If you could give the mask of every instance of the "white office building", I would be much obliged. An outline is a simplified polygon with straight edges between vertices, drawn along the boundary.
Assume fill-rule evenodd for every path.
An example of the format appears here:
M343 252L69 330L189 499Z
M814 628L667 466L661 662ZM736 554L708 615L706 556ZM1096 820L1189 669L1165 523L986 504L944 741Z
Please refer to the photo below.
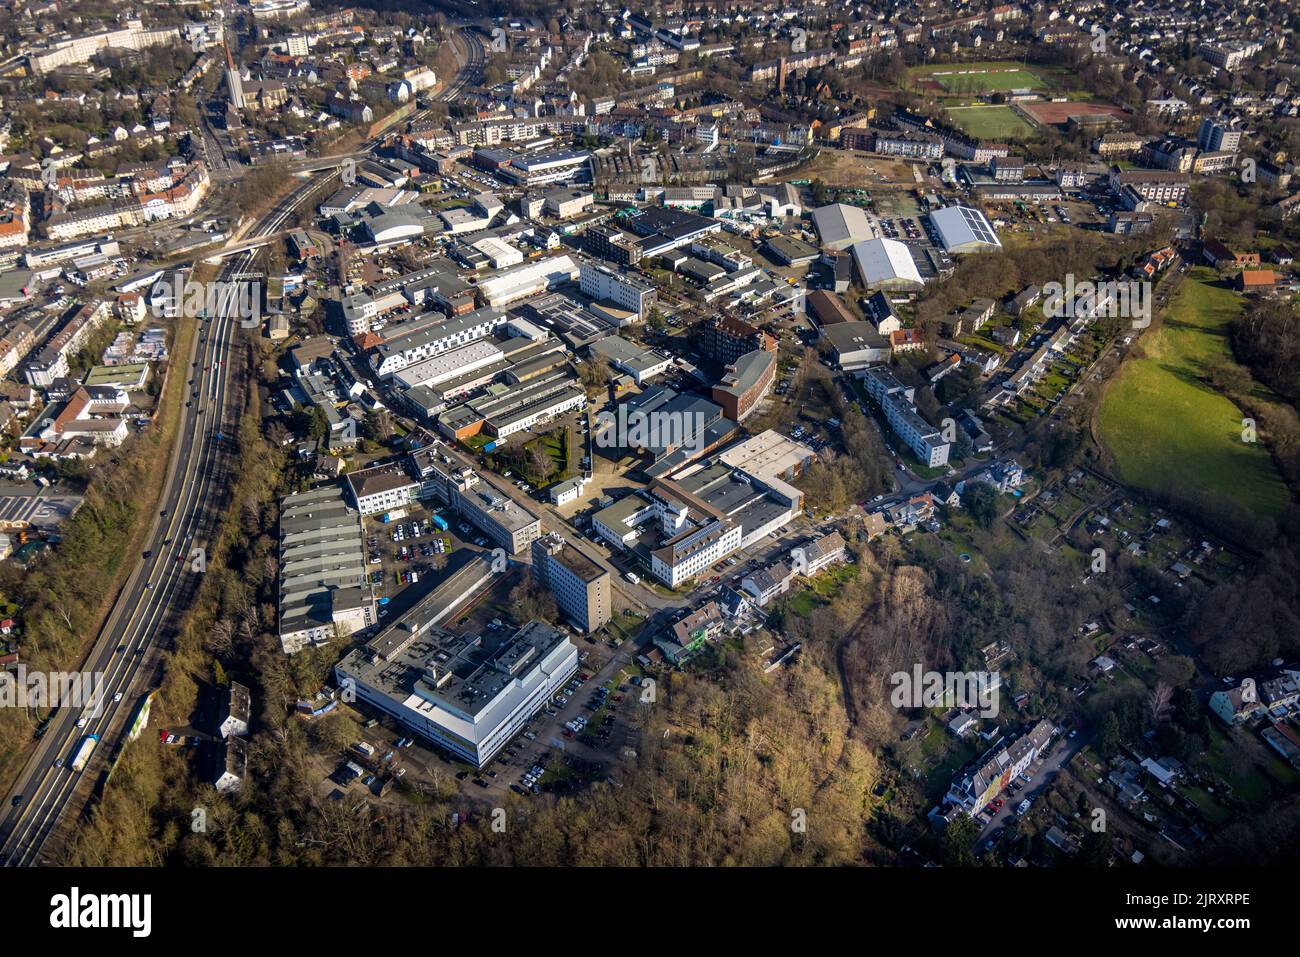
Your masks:
M355 689L357 701L392 717L405 728L443 750L478 767L486 765L565 684L579 668L578 650L560 630L537 619L518 629L503 628L458 636L439 629L435 621L446 617L446 606L466 600L475 581L458 582L459 572L421 604L366 645L351 652L334 667L339 685ZM477 576L477 563L468 567Z
M644 320L654 306L656 298L656 287L649 281L598 262L584 259L580 264L580 288L583 294L599 301L608 301L623 309L636 314L637 318Z

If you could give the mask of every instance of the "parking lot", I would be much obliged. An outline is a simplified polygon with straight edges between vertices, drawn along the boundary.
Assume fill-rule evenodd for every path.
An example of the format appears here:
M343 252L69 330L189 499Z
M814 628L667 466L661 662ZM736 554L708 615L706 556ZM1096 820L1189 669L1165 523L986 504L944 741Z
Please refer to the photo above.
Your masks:
M394 603L406 606L401 593L410 585L431 584L446 565L448 557L456 550L468 546L486 547L489 543L473 529L462 530L452 514L445 515L420 505L409 505L392 513L390 521L384 523L382 514L365 519L367 566L380 606L381 620L394 612ZM449 528L445 532L436 523L435 514L447 522ZM428 588L416 588L416 594L424 594Z

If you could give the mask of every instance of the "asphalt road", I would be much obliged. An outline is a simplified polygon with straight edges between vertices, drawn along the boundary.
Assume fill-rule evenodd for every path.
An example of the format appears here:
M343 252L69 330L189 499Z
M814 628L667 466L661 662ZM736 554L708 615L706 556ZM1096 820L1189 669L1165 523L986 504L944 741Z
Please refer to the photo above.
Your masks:
M152 670L149 652L171 640L171 619L187 606L201 572L195 570L194 549L203 548L215 522L244 399L230 388L226 362L239 327L232 297L212 318L199 320L202 327L190 357L173 357L173 373L189 379L179 431L166 474L159 515L154 518L147 537L145 551L119 595L103 630L79 670L103 675L101 701L84 709L62 708L55 712L19 780L0 806L0 861L10 867L49 863L41 855L46 842L70 810L108 770L108 764L140 703L143 691L136 679ZM264 215L249 235L256 237L275 234L300 205L334 180L327 174L299 186ZM480 76L486 57L481 39L466 28L459 29L468 51L468 62L435 98L447 102ZM83 739L93 733L100 739L85 769L77 772L68 765ZM227 259L219 278L226 279L247 271L256 253L252 251Z
M220 503L243 399L231 390L226 362L239 328L232 301L211 318L198 320L201 328L189 357L172 356L172 375L182 375L188 383L179 431L164 481L159 514L154 517L143 554L119 595L106 624L79 670L102 674L103 693L97 707L61 708L55 713L15 787L0 809L0 858L8 867L44 863L41 850L79 792L102 775L142 697L136 680L145 670L150 651L170 641L169 618L187 605L198 577L195 549L204 548ZM298 205L329 181L324 179L297 189L263 217L256 229L274 233ZM85 770L76 773L68 764L83 738L93 733L101 738ZM222 277L248 269L251 253L227 263ZM54 766L59 757L66 761L63 767Z
M1051 753L1044 759L1036 759L1027 771L1033 782L1025 785L1020 793L1009 789L1001 795L1004 805L981 830L976 843L996 837L1015 816L1015 808L1028 798L1035 805L1039 797L1055 779L1061 769L1087 742L1083 735L1076 735L1075 739L1068 739L1068 732L1053 742Z

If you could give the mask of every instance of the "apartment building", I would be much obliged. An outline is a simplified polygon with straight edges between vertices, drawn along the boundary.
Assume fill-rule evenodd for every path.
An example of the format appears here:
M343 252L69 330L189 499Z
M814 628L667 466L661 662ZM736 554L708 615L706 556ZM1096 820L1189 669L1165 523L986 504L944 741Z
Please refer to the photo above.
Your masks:
M97 54L112 48L140 51L155 46L179 43L181 38L180 28L173 26L146 29L140 19L128 19L125 27L73 37L56 38L30 50L26 56L31 72L38 75L51 72L59 67L88 62Z
M863 381L870 396L881 406L891 427L922 463L934 468L947 463L951 444L944 439L939 430L924 420L915 410L913 389L902 384L887 367L882 365L870 368L863 374Z
M776 339L741 318L728 314L722 314L708 319L700 327L699 349L703 354L725 364L730 364L753 351L758 350L775 352L776 348Z
M1129 189L1144 201L1159 203L1181 203L1186 200L1190 186L1190 179L1186 174L1166 171L1134 169L1124 170L1117 166L1111 166L1109 180L1112 191L1120 196Z
M828 566L843 561L847 558L847 546L841 535L834 531L795 547L791 551L790 565L794 573L808 577L812 577Z
M907 131L895 132L878 131L870 134L873 150L884 155L901 157L909 159L932 160L943 158L944 144L942 138L934 134ZM842 136L848 139L852 133L867 134L865 130L844 130ZM846 148L868 148L864 146L846 146Z
M1028 731L1009 743L1001 743L985 754L973 768L964 772L954 780L946 796L948 801L961 808L972 817L1009 786L1014 779L1028 767L1049 742L1056 729L1049 720L1041 719Z
M1231 126L1227 121L1220 118L1207 117L1202 122L1198 131L1197 145L1200 150L1209 151L1220 151L1235 152L1240 150L1242 131Z

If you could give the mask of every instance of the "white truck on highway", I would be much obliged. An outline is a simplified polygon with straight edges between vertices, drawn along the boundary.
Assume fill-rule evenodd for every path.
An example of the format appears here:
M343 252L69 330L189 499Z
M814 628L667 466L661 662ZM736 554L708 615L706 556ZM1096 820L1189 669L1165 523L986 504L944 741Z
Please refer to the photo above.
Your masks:
M99 740L98 735L92 734L86 736L82 741L70 765L71 769L75 772L79 772L84 769L93 751Z

